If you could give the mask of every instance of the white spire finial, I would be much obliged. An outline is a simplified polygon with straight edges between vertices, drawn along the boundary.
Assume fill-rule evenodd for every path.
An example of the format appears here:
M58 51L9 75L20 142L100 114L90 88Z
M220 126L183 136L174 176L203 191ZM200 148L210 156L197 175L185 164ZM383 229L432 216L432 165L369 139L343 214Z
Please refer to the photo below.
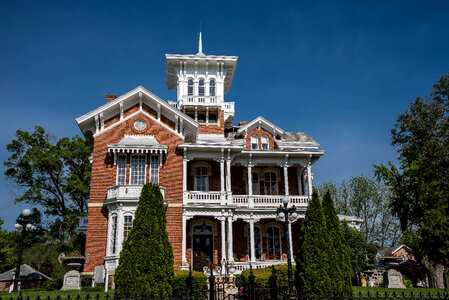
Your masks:
M202 51L202 37L201 32L200 30L199 37L199 47L198 45L199 49L198 54L204 53Z

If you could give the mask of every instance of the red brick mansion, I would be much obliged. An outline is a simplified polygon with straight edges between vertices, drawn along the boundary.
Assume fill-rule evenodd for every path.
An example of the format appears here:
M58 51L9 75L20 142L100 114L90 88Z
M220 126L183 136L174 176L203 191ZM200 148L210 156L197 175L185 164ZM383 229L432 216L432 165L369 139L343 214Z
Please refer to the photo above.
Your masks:
M167 86L169 90L177 90L177 101L166 101L140 86L118 97L107 93L105 104L76 119L79 126L85 136L93 136L92 178L88 216L86 250L93 258L85 267L85 272L92 272L96 266L104 265L111 272L117 267L122 244L131 229L142 186L146 182L158 182L165 199L169 238L173 248L176 268L201 270L209 263L225 264L233 262L237 273L249 268L249 262L256 268L286 263L287 248L283 225L276 220L276 211L285 196L291 206L296 205L298 214L290 226L292 252L295 253L298 236L312 189L312 166L324 153L317 142L302 132L286 132L263 117L233 125L235 102L225 102L224 95L230 90L236 68L238 56L203 55L200 42L199 52L194 55L167 54L165 58ZM269 253L271 257L266 258L264 253Z

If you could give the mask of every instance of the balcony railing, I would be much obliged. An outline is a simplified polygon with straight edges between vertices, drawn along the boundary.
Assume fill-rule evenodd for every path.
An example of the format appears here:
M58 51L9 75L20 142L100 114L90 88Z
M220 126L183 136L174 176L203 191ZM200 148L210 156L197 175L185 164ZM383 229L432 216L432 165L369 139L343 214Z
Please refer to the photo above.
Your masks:
M278 208L282 203L283 195L235 195L223 193L216 191L205 192L193 191L188 191L184 193L184 204L224 204L233 205L239 207L271 208ZM299 207L307 207L309 201L309 197L304 195L299 196L286 196L289 200L289 205Z
M232 204L241 207L258 207L275 208L279 207L282 203L283 195L233 195L232 198ZM289 200L289 205L294 205L297 207L307 207L309 201L309 197L303 195L301 196L286 196Z
M239 274L244 271L250 269L250 263L252 267L254 269L260 269L269 267L273 265L287 265L287 260L282 261L278 260L270 260L266 261L246 262L234 262L234 266L236 270L234 274ZM295 265L294 261L293 264Z
M108 187L108 193L107 198L108 200L117 199L130 199L128 200L134 199L138 199L140 196L143 185L115 185L117 186ZM165 200L165 188L160 186L160 190Z
M218 204L225 203L226 196L220 192L216 191L207 192L195 191L186 191L188 192L184 192L184 204Z

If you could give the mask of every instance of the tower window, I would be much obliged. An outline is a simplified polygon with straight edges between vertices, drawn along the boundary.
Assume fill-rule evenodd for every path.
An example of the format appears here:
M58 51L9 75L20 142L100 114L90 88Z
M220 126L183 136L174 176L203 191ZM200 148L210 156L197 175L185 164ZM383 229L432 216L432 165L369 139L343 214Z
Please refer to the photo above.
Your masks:
M188 82L188 95L191 96L193 95L194 85L193 79L189 79Z
M201 79L199 81L199 86L198 95L200 96L204 96L204 81L205 80Z
M209 95L211 96L215 96L215 80L213 79L211 79L209 85Z
M267 135L263 135L261 138L261 142L262 150L268 150L269 148L269 139Z
M255 150L259 149L258 142L258 136L256 135L252 135L251 138L251 149Z

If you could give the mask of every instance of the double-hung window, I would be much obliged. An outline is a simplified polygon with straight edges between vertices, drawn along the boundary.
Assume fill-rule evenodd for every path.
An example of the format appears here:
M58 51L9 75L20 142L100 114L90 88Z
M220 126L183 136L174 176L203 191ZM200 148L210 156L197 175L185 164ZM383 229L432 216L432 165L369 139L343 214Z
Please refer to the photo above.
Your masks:
M150 182L159 183L159 156L151 156L150 167Z
M268 150L269 146L269 139L267 135L262 135L261 140L262 151L263 150Z
M203 79L200 79L199 81L199 85L198 89L199 87L198 94L200 96L204 96L205 94L205 83Z
M259 149L258 142L258 136L256 135L252 135L251 138L251 149L255 150Z
M187 86L188 91L188 95L191 96L193 95L194 91L194 83L193 79L189 79L188 82L188 88Z
M126 168L127 162L126 155L120 155L118 156L117 165L117 185L125 185L126 183Z
M197 191L207 191L209 190L208 181L208 172L207 167L203 166L197 166L194 171L195 189Z
M124 216L123 231L123 241L126 241L128 237L128 236L133 224L133 216L131 215L126 215Z
M116 247L117 235L117 215L112 215L111 220L111 228L110 247L111 254L116 254L116 250L117 246Z
M267 171L264 175L265 183L265 194L268 195L278 195L278 191L277 176L275 172L271 171Z
M215 80L213 79L211 79L209 83L209 95L211 96L215 96Z
M269 254L273 254L277 255L278 258L281 258L281 247L280 232L279 227L275 227L273 226L267 228L267 251Z
M131 157L131 169L130 184L134 184L138 185L146 183L145 182L145 173L146 157L143 155L134 155L132 156Z

